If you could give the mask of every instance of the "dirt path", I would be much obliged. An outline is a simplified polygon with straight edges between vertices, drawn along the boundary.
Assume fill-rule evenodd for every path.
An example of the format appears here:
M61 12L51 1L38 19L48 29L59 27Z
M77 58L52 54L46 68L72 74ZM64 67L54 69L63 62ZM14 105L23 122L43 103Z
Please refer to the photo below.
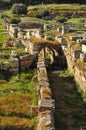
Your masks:
M51 85L52 93L53 97L55 100L55 120L56 130L86 130L86 105L84 101L83 101L80 93L78 91L77 93L75 82L73 81L73 77L72 77L69 75L65 74L65 72L60 72L64 74L54 74L56 73L49 74L49 77Z

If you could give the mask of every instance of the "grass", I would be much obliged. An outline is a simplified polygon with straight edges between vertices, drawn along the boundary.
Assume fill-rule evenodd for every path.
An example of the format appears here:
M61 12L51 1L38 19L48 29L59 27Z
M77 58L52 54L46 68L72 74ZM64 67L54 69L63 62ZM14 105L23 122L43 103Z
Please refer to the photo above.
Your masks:
M2 29L6 29L5 28L3 25L4 20L0 18L0 30Z
M72 18L67 21L70 22L77 24L78 22L78 24L82 24L82 26L85 22L86 24L86 18Z
M44 5L31 6L27 8L31 10L32 8L33 10L37 9L35 10L40 9L49 9L59 11L59 10L63 10L72 11L70 10L75 11L73 10L77 11L75 10L80 11L86 11L86 5L74 4L49 4L47 5L46 6Z
M80 90L80 86L75 82L73 76L70 75L68 71L64 71L58 74L51 74L50 72L49 77L49 78L51 86L51 89L53 97L55 100L55 125L56 129L62 130L73 129L80 130L80 128L84 129L86 126L86 113L85 109L86 103L86 95L85 93L83 97L83 93Z
M9 35L7 34L1 33L0 36L0 45L1 47L3 43L6 42L7 38L9 38Z
M3 22L3 19L0 19L0 46L2 46L2 44L6 41L9 36L7 33L7 32L3 24L4 20Z
M44 24L45 23L46 24L50 24L55 23L55 20L46 20L34 17L30 17L27 16L19 18L22 20L20 21L33 21L40 22Z
M11 130L15 128L17 130L17 129L19 130L23 129L22 130L30 129L31 130L36 130L37 123L37 119L33 117L33 115L31 113L31 105L36 105L38 100L37 96L36 89L38 83L33 81L32 79L35 74L36 74L36 70L29 70L29 72L25 73L21 73L16 75L12 77L11 77L9 81L0 80L0 129L7 130Z
M45 45L46 44L57 45L61 44L57 41L55 40L48 40L36 38L31 38L30 40L32 43Z

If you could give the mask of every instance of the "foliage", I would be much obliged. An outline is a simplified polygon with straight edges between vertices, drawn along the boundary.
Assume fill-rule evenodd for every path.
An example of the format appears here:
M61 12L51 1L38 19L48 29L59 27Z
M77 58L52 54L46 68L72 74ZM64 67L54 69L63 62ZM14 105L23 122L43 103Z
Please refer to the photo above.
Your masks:
M26 14L27 13L27 9L26 5L25 5L21 3L22 4L13 4L13 5L11 9L12 13L15 14Z
M7 33L7 32L3 24L3 19L0 19L0 46L2 46L2 45L6 40L9 36Z
M6 40L9 36L7 33L1 33L0 36L0 46L2 46L2 45Z
M34 122L33 122L30 120L23 118L24 119L17 117L13 116L15 117L6 117L0 116L0 122L1 120L0 125L0 129L3 130L10 130L14 129L19 130L20 129L24 130L29 129L33 130L33 127L35 130L34 126Z
M59 42L55 40L53 41L49 40L45 40L37 38L32 38L29 40L33 43L40 44L49 44L58 45L59 43Z
M60 16L58 16L54 19L56 19L56 22L61 22L62 23L67 21L67 18Z
M71 3L76 3L85 4L86 1L85 0L81 1L82 0L75 0L77 1L73 0L72 1L70 0L71 1L64 0L66 1L62 0L54 0L52 1L48 0L44 1L44 0L43 1L37 0L33 1L35 0L26 1L18 0L19 1L15 0L17 1L12 0L13 3L16 3L14 2L19 3L23 2L23 3L32 5L37 4L45 4L58 3L68 3L66 4Z
M44 12L42 14L43 17L50 16L49 10L44 10Z
M10 20L11 23L14 24L18 24L20 22L20 18L18 17L11 17Z

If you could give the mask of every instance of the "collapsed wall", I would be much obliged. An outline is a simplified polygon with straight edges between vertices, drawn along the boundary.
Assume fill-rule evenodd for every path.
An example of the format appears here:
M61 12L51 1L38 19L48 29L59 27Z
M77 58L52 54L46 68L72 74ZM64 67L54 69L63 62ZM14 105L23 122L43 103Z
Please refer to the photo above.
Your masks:
M55 106L54 102L56 102L52 99L52 95L48 78L47 73L45 62L45 59L43 58L39 58L38 61L37 65L38 71L38 79L39 85L37 87L37 92L39 97L38 106L33 106L32 109L34 114L34 110L35 112L35 116L37 111L38 119L38 130L55 130L54 121L54 112Z

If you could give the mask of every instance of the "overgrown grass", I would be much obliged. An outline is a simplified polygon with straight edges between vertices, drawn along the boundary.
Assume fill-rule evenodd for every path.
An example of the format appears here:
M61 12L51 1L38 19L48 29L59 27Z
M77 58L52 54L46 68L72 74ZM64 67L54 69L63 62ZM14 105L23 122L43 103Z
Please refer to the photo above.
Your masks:
M6 32L6 34L4 33L0 33L0 45L1 47L3 43L6 42L7 38L9 38L9 36Z
M3 23L4 22L3 19L0 19L0 46L2 46L2 45L6 40L9 36L10 35L8 35Z
M35 82L32 80L34 75L36 74L36 70L29 70L29 72L25 73L20 73L10 78L9 82L0 80L0 120L1 120L0 124L0 128L4 130L11 130L15 128L16 130L19 129L25 130L28 129L32 130L36 130L37 123L37 119L33 117L33 115L31 113L31 105L36 105L37 103L37 95L36 88L38 84L36 80Z
M43 10L44 9L49 9L58 11L62 10L65 11L63 10L70 11L77 11L75 10L80 11L86 11L86 5L74 4L48 4L50 5L45 5L47 6L43 5L31 6L27 8L31 10L31 9L35 10L39 9Z
M86 105L86 94L84 94L84 97L82 92L80 88L80 87L74 80L73 76L70 75L68 71L64 71L58 74L49 74L49 76L51 87L53 97L55 100L55 123L56 129L63 130L72 129L76 129L80 130L80 128L85 128L86 126L86 119L85 121L86 115L85 107Z

